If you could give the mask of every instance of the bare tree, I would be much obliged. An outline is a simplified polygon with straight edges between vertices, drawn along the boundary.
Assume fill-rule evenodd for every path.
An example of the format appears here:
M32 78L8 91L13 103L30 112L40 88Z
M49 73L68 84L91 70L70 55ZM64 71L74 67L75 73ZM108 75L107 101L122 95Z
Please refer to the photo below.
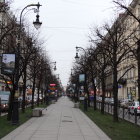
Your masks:
M140 6L140 4L139 0L132 0L132 1L129 6L126 6L123 1L124 0L118 1L114 0L113 2L119 6L119 8L120 8L125 10L124 15L127 16L134 17L132 18L138 22L138 28L134 30L138 30L139 32L140 27L140 25L139 12L137 16L134 9L137 7L135 6ZM134 50L132 50L132 52L134 55L137 61L138 73L138 81L137 79L138 85L138 99L140 102L140 40L139 33L137 36L139 37L135 40L134 44L137 45L137 49L136 50L133 46Z
M89 55L87 59L88 65L87 63L88 67L88 76L89 82L91 82L93 87L94 93L94 110L96 110L96 86L97 86L95 82L96 82L97 74L97 65L96 61L97 57L96 48L92 46L91 45L89 49L88 47L88 51Z
M34 48L33 44L35 44L35 40L37 39L33 40L33 36L31 39L31 37L26 35L24 38L24 44L23 42L21 53L22 51L21 56L21 66L23 67L20 67L20 70L23 81L23 93L22 97L23 95L22 104L22 110L23 114L25 111L26 99L25 101L26 89L27 84L26 86L27 76L27 71L28 65L29 65L32 58L32 54L34 53Z
M104 108L105 98L106 86L105 81L106 83L106 78L108 73L109 59L109 58L105 49L104 50L105 44L99 43L96 42L96 46L97 46L93 53L95 53L91 56L93 56L96 66L94 66L94 68L96 67L96 78L97 76L99 80L100 78L102 90L102 100L101 109L101 113L104 114Z
M118 108L117 110L118 102L118 68L119 64L123 62L126 58L127 54L129 54L130 50L127 43L127 38L128 40L129 36L124 36L125 30L125 25L120 22L122 22L121 19L118 18L113 24L113 26L111 27L107 24L104 25L102 29L103 30L98 30L97 29L96 34L103 43L103 44L105 43L104 49L105 49L110 60L110 64L112 68L113 78L113 87L114 105L114 116L113 114L114 121L118 121ZM107 35L103 34L103 31L107 32Z

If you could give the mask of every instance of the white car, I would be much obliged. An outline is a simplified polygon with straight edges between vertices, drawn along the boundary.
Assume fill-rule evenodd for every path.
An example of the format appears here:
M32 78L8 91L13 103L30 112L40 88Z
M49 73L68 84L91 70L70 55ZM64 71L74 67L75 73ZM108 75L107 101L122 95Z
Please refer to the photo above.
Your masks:
M110 104L114 104L114 98L110 98L109 101Z
M128 108L130 114L135 114L136 110L138 115L139 113L140 115L140 102L139 101L136 101L132 102L130 106Z
M123 107L129 107L133 102L129 99L125 99L120 101L120 105Z

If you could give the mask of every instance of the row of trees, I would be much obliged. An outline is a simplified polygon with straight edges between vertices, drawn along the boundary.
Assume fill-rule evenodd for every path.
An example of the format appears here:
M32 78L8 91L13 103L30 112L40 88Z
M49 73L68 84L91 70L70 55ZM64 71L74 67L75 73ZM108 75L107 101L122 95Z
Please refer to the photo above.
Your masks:
M17 61L15 68L15 73L11 75L6 75L0 74L0 78L4 80L6 84L6 86L9 90L11 94L10 95L9 109L8 114L8 118L6 118L10 121L12 116L13 110L13 102L15 99L15 93L19 90L20 82L22 85L22 94L23 98L22 103L22 112L25 112L25 100L27 85L30 82L32 86L32 103L31 107L34 108L34 97L35 89L38 88L38 102L39 100L39 92L40 90L42 94L46 95L48 91L48 85L51 83L56 83L57 85L58 90L62 91L62 86L61 84L53 73L53 69L48 55L44 49L43 46L44 46L44 42L38 40L38 35L28 27L28 31L24 30L27 25L22 25L22 28L20 29L19 24L16 20L15 16L10 16L9 6L11 6L7 3L0 3L0 14L2 18L1 17L0 28L0 52L3 53L7 53L16 54L16 63ZM18 45L19 42L18 38L19 30L20 30L21 30L20 49ZM10 84L8 84L8 81L11 81ZM39 101L38 104L39 106Z
M72 77L70 77L70 82L71 84L76 83L78 84L77 75L84 73L86 74L86 85L85 83L86 89L85 87L87 94L88 92L88 98L89 100L89 96L88 85L92 85L94 90L94 110L96 110L96 89L97 87L101 87L102 95L102 101L101 112L104 113L104 103L106 91L106 85L107 78L113 79L112 80L112 89L114 101L114 112L113 117L114 121L118 121L118 86L119 84L123 84L124 80L124 78L123 78L129 70L137 68L138 72L138 99L140 102L140 79L139 81L140 75L140 58L139 60L140 54L140 42L138 32L139 26L140 21L134 12L134 2L136 6L140 3L138 1L134 0L127 9L127 6L122 4L122 0L121 2L115 1L113 2L116 4L121 8L125 9L125 12L114 21L113 20L113 25L108 23L105 23L102 27L98 27L91 30L91 34L89 35L90 47L85 48L85 53L81 54L80 60L76 62L74 66L73 65L74 72ZM132 17L133 17L138 26L134 29L131 32L130 27L131 25L127 26L126 24L131 16ZM123 72L119 73L121 66L121 64L126 63L126 60L130 60L135 63L131 63L124 68ZM131 44L130 42L131 39ZM77 94L79 93L74 93Z

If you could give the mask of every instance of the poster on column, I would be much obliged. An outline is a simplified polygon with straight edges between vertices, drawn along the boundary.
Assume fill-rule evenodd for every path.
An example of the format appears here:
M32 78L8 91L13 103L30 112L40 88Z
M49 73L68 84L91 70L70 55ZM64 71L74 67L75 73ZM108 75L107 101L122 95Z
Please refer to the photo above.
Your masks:
M85 81L85 74L79 74L79 83L84 83Z
M15 54L2 54L2 63L1 70L1 74L8 75L13 75L15 71Z

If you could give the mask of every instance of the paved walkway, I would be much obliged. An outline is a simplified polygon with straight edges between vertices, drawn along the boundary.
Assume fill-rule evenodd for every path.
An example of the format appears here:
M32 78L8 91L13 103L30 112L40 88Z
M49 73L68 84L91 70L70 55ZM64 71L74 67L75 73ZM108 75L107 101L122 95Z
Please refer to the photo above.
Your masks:
M25 123L9 134L0 140L109 140L109 139L92 121L83 113L78 109L77 108L73 108L73 102L72 102L66 97L61 97L56 103L51 105L46 109L43 110L43 116L41 117L34 117Z

